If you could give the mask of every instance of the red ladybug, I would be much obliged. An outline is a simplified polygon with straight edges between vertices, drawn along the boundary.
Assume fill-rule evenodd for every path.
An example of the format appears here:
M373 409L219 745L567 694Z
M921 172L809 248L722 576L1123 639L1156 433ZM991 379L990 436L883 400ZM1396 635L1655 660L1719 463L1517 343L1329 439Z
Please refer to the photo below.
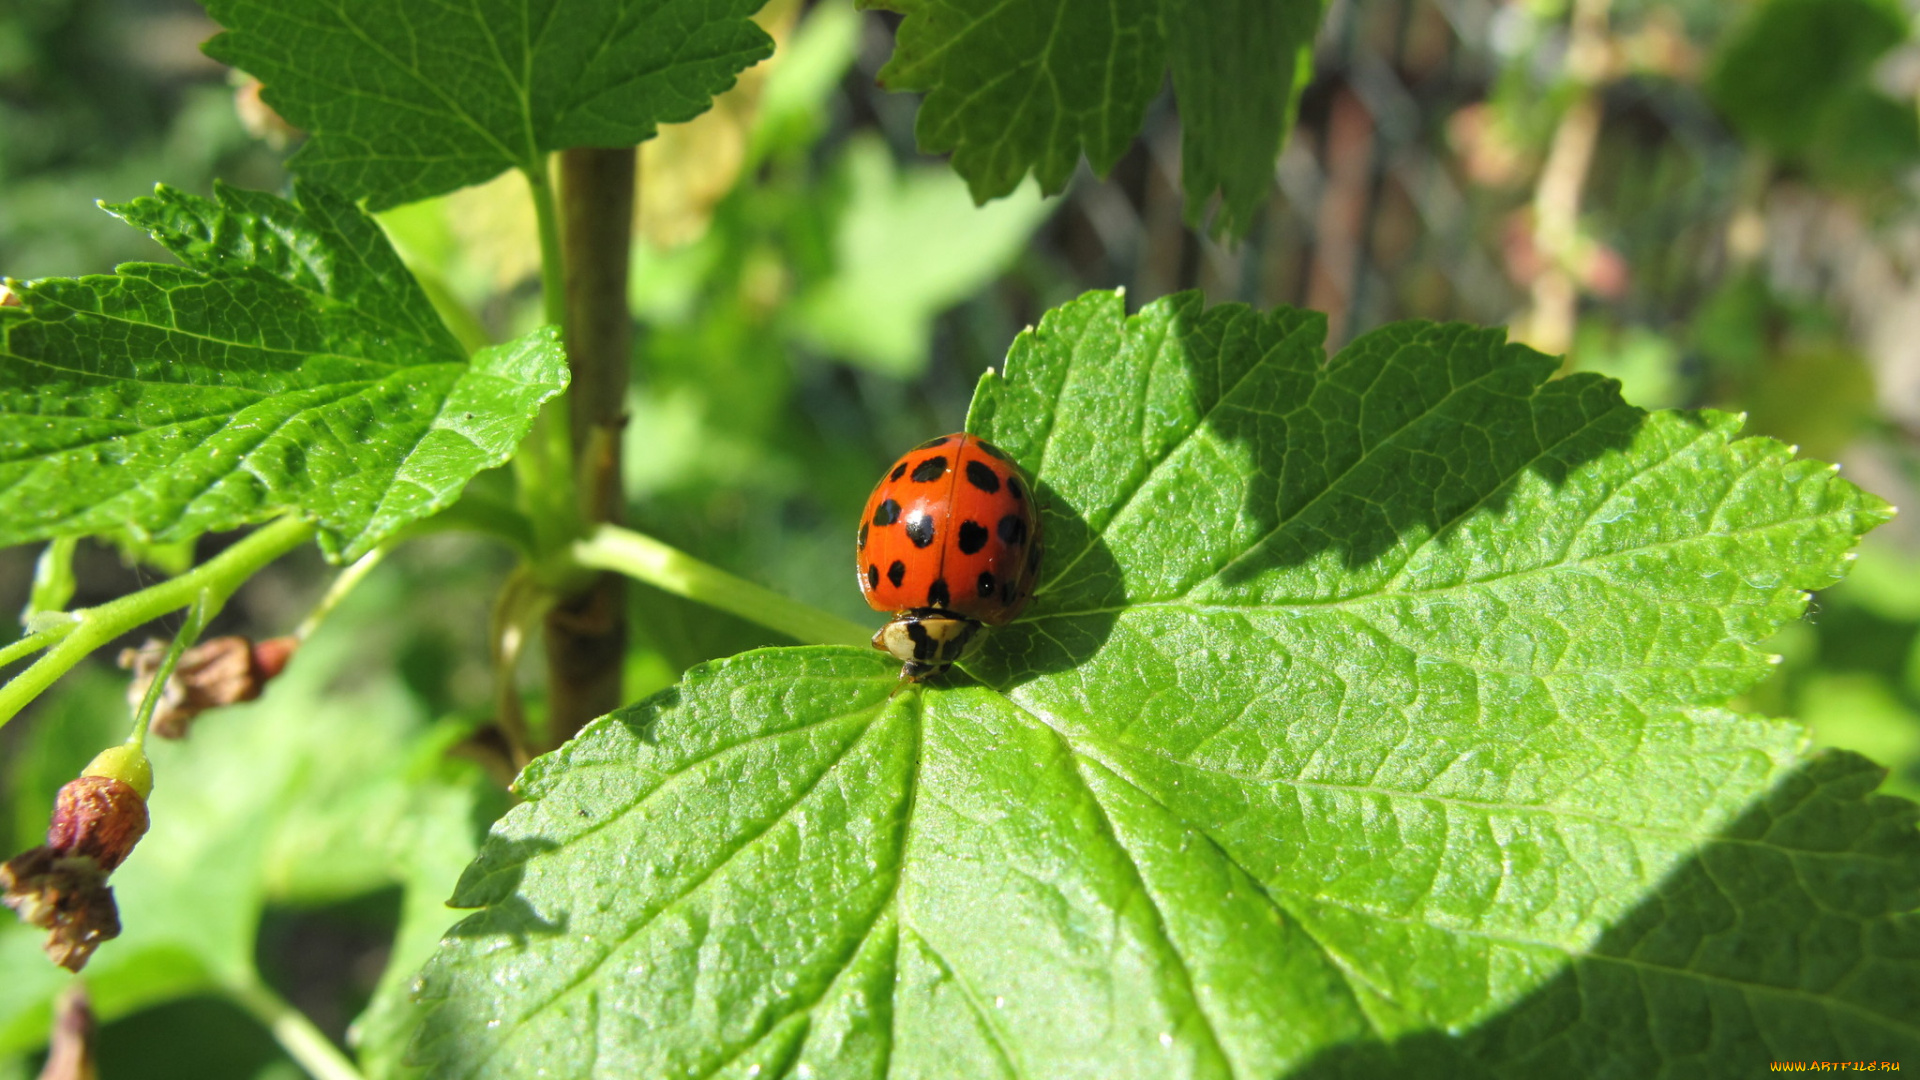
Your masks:
M1003 625L1017 616L1031 596L1041 558L1041 537L1030 482L1003 452L973 435L957 433L926 441L899 459L870 494L858 533L858 579L865 598L874 609L894 616L873 638L873 646L903 661L902 680L921 681L962 659L981 638L981 627Z

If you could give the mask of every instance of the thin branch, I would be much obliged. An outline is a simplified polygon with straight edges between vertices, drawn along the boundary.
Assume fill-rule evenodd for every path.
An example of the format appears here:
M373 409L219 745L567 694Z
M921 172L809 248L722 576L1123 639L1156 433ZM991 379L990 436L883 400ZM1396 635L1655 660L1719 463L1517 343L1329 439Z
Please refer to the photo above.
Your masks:
M188 618L173 638L159 666L155 669L139 707L134 712L132 730L125 744L143 750L154 713L164 696L169 682L184 652L196 642L209 619L210 593L203 589L189 610Z
M390 543L376 548L339 572L325 594L296 629L294 636L303 642L314 632L344 598L366 578L384 559L391 549Z
M213 618L238 586L270 562L311 540L315 527L295 517L285 517L264 525L215 557L181 575L100 606L73 612L73 623L63 625L62 639L32 665L0 688L0 727L13 718L25 705L93 651L122 634L163 615L195 603L204 591L208 597L207 619Z
M627 294L637 176L636 152L629 148L572 148L561 153L561 246L566 290L565 336L570 370L570 446L579 530L622 520L621 441L632 356L632 323ZM627 631L624 581L616 575L602 573L562 587L545 619L545 641L548 676L548 738L555 743L569 738L585 723L622 705Z
M307 1016L260 982L227 987L227 997L266 1027L287 1054L315 1080L365 1080L358 1068Z
M615 571L669 592L716 608L810 644L868 644L872 630L787 597L707 564L648 536L608 524L572 546L572 555L582 565Z

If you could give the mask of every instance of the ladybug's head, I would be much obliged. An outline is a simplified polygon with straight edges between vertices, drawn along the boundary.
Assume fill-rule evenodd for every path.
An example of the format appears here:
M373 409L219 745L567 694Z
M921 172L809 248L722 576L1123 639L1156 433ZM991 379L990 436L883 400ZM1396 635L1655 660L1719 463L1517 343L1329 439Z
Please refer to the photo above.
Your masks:
M920 608L898 614L875 634L872 641L875 648L888 653L903 663L901 678L907 681L919 681L939 673L965 657L980 640L981 625L978 621L937 608Z

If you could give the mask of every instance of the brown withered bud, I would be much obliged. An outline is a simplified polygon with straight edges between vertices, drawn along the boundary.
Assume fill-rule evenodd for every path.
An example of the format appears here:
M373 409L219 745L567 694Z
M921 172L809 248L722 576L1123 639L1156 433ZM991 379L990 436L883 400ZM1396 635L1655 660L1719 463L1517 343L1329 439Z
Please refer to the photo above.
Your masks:
M47 1060L37 1080L97 1080L98 1074L92 1046L95 1021L84 986L76 982L62 992L55 1004L55 1016Z
M123 863L150 825L145 798L128 782L104 776L82 776L64 785L56 795L55 810L47 831L47 846L65 856L91 857L103 871L109 873Z
M131 783L106 776L88 775L67 783L58 793L46 843L0 865L0 901L15 910L23 921L49 931L44 949L52 960L76 972L82 969L98 945L120 934L120 925L107 875L124 861L147 830L149 819L144 798Z
M185 738L194 718L209 708L253 700L259 696L267 682L282 671L299 644L295 637L272 638L256 644L244 636L235 635L208 640L185 651L163 690L149 727L153 734L172 739ZM136 649L124 649L118 660L121 667L133 670L134 676L127 693L130 706L137 710L167 652L168 644L151 638Z

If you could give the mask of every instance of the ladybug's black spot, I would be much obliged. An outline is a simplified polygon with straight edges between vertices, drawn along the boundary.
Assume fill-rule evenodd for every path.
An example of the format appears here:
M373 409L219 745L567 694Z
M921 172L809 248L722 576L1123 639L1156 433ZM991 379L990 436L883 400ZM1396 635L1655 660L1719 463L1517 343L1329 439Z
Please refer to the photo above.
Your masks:
M913 448L915 451L929 449L943 445L950 441L951 436L940 436L926 441Z
M1007 486L1010 494L1018 501L1024 501L1024 494L1021 483L1017 477L1010 475L1007 479Z
M978 576L977 589L978 595L983 598L991 597L994 593L996 584L994 575L990 572L983 572Z
M1017 546L1024 542L1026 535L1026 522L1022 516L1015 514L1008 514L999 521L997 529L1000 539L1009 546Z
M896 465L889 475L889 480L894 481L898 481L906 471L907 466L904 461Z
M975 444L981 451L994 458L1003 461L1007 460L1007 456L996 447L986 441L976 439Z
M935 531L933 519L928 515L921 513L908 520L905 527L906 534L916 547L926 548L933 542Z
M911 479L915 482L925 483L937 480L944 475L947 470L948 461L944 455L938 455L927 459L915 467L911 474Z
M863 522L859 529L858 538L857 550L864 550L867 541L869 524Z
M961 524L958 534L958 545L961 552L968 555L975 554L983 548L991 535L988 529L976 522L968 520Z
M883 527L891 525L899 518L900 506L894 499L888 498L881 503L875 510L870 523L876 527Z
M890 565L886 576L894 587L900 587L905 577L906 569L904 562L897 560Z
M931 607L944 607L948 605L951 599L949 587L944 578L937 578L929 588L927 596L927 604Z
M869 589L876 589L878 585L880 574L877 565L873 564L869 564L866 571L866 578Z
M978 461L968 461L965 471L967 478L972 485L989 494L997 493L1000 486L999 478L991 468Z

